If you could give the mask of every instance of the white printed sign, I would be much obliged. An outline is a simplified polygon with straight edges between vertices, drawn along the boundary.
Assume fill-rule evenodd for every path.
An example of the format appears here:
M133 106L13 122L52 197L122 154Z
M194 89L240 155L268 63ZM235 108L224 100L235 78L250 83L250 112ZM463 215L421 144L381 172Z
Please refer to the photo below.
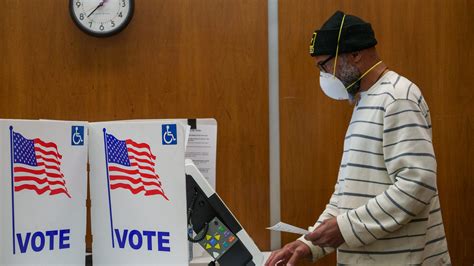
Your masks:
M184 165L184 141L185 129L179 122L154 120L150 121L109 122L90 124L90 143L89 148L92 228L93 242L93 265L117 264L142 265L146 264L163 265L188 265L188 254L186 210L186 193Z
M185 155L186 159L191 159L209 183L213 189L216 189L216 162L217 140L217 121L214 119L196 119L196 127L190 130L188 142Z
M0 265L14 265L18 264L27 265L85 265L86 198L87 174L87 124L83 122L11 120L0 120Z

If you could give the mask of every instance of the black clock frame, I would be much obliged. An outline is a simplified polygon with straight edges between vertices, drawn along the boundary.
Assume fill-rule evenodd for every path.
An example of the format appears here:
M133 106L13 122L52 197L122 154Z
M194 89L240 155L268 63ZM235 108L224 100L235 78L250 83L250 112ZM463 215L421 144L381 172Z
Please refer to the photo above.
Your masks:
M134 14L135 4L135 0L129 0L130 8L129 12L126 17L123 24L111 31L104 33L98 33L94 31L91 31L81 23L75 15L74 9L75 7L75 1L77 0L69 0L69 9L70 15L73 21L78 28L82 31L91 36L98 37L98 38L109 37L117 34L124 30L132 20Z

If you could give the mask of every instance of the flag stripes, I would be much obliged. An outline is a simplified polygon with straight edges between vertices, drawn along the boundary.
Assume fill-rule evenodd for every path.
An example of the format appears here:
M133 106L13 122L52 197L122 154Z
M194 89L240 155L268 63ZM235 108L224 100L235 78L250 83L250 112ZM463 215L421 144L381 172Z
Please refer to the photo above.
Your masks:
M169 200L164 191L159 176L155 172L155 164L156 156L152 153L149 145L145 143L139 143L130 139L124 140L119 140L110 134L106 134L107 155L110 186L111 190L120 189L124 189L129 191L134 195L144 192L144 196L160 195L167 200Z
M30 190L34 191L39 195L49 192L49 195L65 194L67 197L71 198L66 186L66 182L63 174L60 169L62 156L59 152L57 145L52 142L46 142L38 138L32 139L28 139L24 137L19 133L13 131L13 157L14 189L16 193L23 190Z

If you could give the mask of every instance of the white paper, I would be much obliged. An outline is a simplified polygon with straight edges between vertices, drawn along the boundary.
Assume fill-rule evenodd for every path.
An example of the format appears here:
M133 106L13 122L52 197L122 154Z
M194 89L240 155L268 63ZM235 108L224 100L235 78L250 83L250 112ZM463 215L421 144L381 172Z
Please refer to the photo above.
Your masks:
M275 231L285 232L303 235L310 233L308 230L296 227L296 226L291 225L281 222L279 222L273 226L266 229L270 230Z
M189 135L185 154L185 158L193 160L193 162L209 183L213 189L216 189L216 160L217 138L217 121L214 119L197 119L196 129L191 129Z
M187 148L187 146L189 138L191 128L192 127L188 125L184 125L185 127L185 142L184 147L185 145L185 151Z

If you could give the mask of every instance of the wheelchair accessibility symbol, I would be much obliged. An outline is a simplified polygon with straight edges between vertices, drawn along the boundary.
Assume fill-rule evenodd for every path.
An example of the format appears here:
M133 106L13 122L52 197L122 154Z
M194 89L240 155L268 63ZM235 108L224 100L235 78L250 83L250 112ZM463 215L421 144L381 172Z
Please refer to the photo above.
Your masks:
M71 145L74 146L83 146L84 144L84 126L72 126L71 137Z
M162 125L162 144L165 145L176 145L177 143L177 133L176 124L166 124Z

